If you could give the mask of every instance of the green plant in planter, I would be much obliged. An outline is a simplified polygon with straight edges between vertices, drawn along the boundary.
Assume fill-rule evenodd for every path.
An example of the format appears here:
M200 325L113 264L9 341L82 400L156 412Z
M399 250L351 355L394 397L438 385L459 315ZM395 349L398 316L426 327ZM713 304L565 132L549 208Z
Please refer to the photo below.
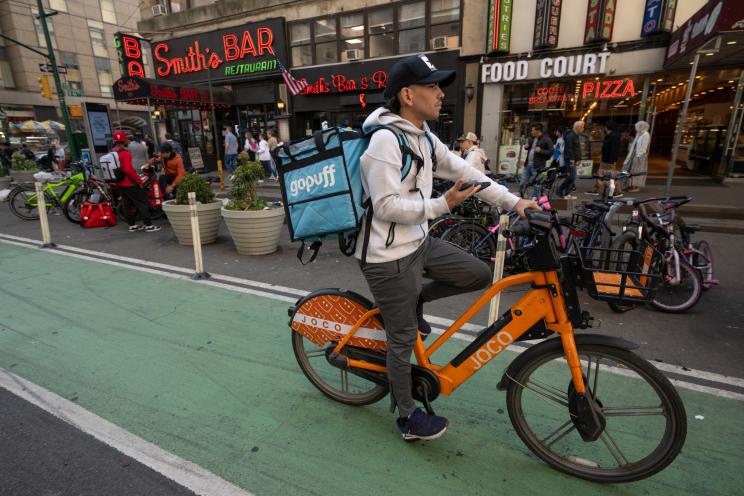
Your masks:
M215 197L210 184L207 180L195 173L191 173L184 177L179 184L177 189L176 202L177 205L189 205L188 196L188 192L194 192L196 197L196 201L205 204L211 203L215 201Z
M245 152L240 152L238 159L238 164L231 178L232 187L229 193L230 202L224 207L228 210L262 210L270 205L266 202L258 197L256 190L258 183L264 176L264 170L260 163L256 161L250 161L248 154Z
M11 170L17 170L19 171L23 170L32 171L38 170L38 164L33 160L27 158L22 154L17 152L12 155Z

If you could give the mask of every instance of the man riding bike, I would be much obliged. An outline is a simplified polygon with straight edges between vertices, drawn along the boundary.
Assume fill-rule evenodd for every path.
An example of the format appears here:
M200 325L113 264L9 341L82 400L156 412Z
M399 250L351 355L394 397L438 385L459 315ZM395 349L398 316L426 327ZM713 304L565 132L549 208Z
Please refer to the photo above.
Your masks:
M444 94L441 88L453 83L455 71L437 70L424 54L401 59L391 68L384 95L388 103L368 116L363 126L365 133L379 126L393 128L394 132L380 131L373 134L368 148L361 159L363 186L372 204L363 223L364 242L357 244L356 256L384 321L387 340L387 368L391 392L400 410L397 425L405 440L436 439L445 432L449 421L443 417L428 414L416 406L412 394L410 357L419 331L426 335L432 330L423 317L423 304L433 300L485 288L492 278L488 265L447 242L427 236L428 221L448 212L474 194L492 204L524 214L525 209L540 209L535 202L518 198L460 158L430 132L426 121L439 119ZM401 180L402 150L397 134L401 135L422 167L415 167ZM456 183L440 198L431 198L433 175ZM489 183L487 189L477 184L460 191L466 181ZM432 282L423 283L423 274Z

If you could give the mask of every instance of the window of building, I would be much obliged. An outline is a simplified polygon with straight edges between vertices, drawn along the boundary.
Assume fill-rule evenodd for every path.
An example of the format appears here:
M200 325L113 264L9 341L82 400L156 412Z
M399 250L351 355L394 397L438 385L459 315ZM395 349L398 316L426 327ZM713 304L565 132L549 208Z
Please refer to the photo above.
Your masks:
M40 21L37 17L39 13L38 9L34 8L31 8L31 13L33 17L38 41L38 45L43 48L47 48L44 32ZM54 35L54 25L51 17L47 17L46 22L48 29L53 48L56 49L57 48L56 41Z
M460 43L459 35L460 21L460 0L431 0L430 25L430 37L433 39L439 37L447 37L446 47L450 48L454 48L458 47ZM431 45L430 48L435 48Z
M169 0L168 2L169 8L169 12L175 13L187 10L191 7L189 0ZM204 4L207 2L195 2L197 7L199 4Z
M59 63L67 68L67 73L63 75L70 89L82 92L82 81L76 55L75 53L65 52L59 52Z
M5 60L0 60L0 87L7 88L15 88L15 84L13 76L11 67L9 61Z
M49 0L49 5L50 9L57 11L64 12L68 12L66 2L66 0Z
M313 52L311 42L312 44L311 28L310 23L299 23L290 25L290 39L292 63L297 66L301 66L312 65Z
M113 96L113 91L112 87L113 83L113 77L110 64L110 60L107 58L95 57L95 64L98 76L101 96L112 98Z
M360 11L340 13L332 17L323 17L289 24L292 66L321 65L350 59L348 50L357 49L357 56L374 58L425 51L434 48L430 38L445 37L447 48L457 48L460 43L460 0L433 0L429 1L398 2L392 6L370 8Z
M116 24L117 22L114 6L113 0L100 0L101 12L103 21L112 24Z
M341 46L341 61L346 61L349 59L347 50L356 49L360 55L356 58L363 58L365 46L365 34L364 13L356 13L354 14L348 14L340 16Z
M88 20L89 32L94 56L108 58L109 56L105 39L105 34L102 23L99 23L95 21Z
M398 26L399 30L398 37L398 49L401 54L405 53L418 52L426 50L426 30L425 25L426 15L426 7L424 2L417 2L415 3L405 4L398 6Z
M389 56L396 54L395 42L394 19L394 11L392 7L378 10L371 11L368 15L369 49L369 57L375 57Z

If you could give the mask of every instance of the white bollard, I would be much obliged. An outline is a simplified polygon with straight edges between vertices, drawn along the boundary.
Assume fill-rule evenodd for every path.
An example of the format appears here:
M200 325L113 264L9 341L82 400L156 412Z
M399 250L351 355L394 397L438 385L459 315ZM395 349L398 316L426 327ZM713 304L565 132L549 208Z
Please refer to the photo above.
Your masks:
M190 208L190 214L195 262L195 273L191 278L195 280L207 279L211 276L203 270L203 259L201 243L197 205L194 192L189 192L188 197Z
M493 283L502 279L505 260L506 243L506 239L503 235L503 230L508 227L509 219L507 213L502 213L499 218L499 227L497 237L497 245L494 263ZM499 292L492 298L490 303L488 325L492 325L498 318L498 314L500 305L500 299L501 293Z
M51 242L51 238L46 208L46 200L43 189L43 183L36 181L35 183L36 198L40 221L42 236L42 243L41 248L53 248L57 246Z

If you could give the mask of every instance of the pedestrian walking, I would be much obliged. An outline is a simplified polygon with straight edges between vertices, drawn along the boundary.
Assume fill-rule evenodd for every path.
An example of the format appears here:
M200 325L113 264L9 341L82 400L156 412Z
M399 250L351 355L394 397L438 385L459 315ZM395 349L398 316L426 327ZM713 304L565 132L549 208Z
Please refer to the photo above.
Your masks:
M161 227L153 225L151 221L150 209L145 192L142 188L143 181L132 166L132 155L128 148L128 140L126 132L120 130L113 133L114 146L112 151L117 152L119 162L124 178L114 184L122 199L122 212L129 226L129 232L143 231L150 232L160 231ZM143 222L143 226L136 224L134 209L138 212Z
M249 155L251 161L256 161L256 154L258 150L258 144L254 137L249 130L244 133L244 149Z
M649 124L645 121L638 121L635 125L636 135L629 148L628 154L624 161L622 170L634 174L647 173L648 169L648 155L650 144ZM641 188L645 187L646 179L646 175L629 178L628 184L631 186L625 190L634 193L641 191Z
M267 133L267 141L271 157L272 175L271 174L272 179L278 179L278 173L276 164L279 162L276 156L277 149L278 145L278 141L274 130L269 130Z
M523 169L519 185L519 192L521 197L524 197L526 188L530 181L541 171L545 168L547 160L552 156L554 147L552 141L547 135L543 133L543 125L538 123L531 126L531 139L524 145L524 149L528 151L527 159Z
M606 131L601 150L601 163L596 175L601 176L608 172L613 176L616 174L616 164L618 160L621 141L621 136L613 122L606 123ZM607 181L600 179L596 179L591 194L597 195L606 187ZM615 184L614 197L622 197L622 192L621 185L616 180Z
M229 173L234 172L238 151L238 142L229 125L223 127L224 147L225 165Z
M270 179L275 179L274 172L272 165L272 159L267 140L267 134L262 132L259 136L258 149L258 158L262 165L264 170L265 176Z
M144 143L147 148L148 158L150 158L154 156L155 152L155 144L150 135L145 133L143 139Z
M133 165L136 171L149 162L147 146L142 142L141 137L136 137L132 135L128 135L128 143L127 150L131 153Z
M565 167L564 155L565 145L565 141L564 137L566 129L562 127L555 130L554 134L555 142L554 149L551 166L558 168L561 171L563 171Z
M477 135L472 132L467 132L457 139L460 144L460 151L461 157L465 160L472 166L484 174L487 172L486 165L488 160L484 150L477 146L479 142Z
M583 132L585 127L584 121L575 121L571 130L565 133L564 138L564 162L566 167L567 177L559 187L558 194L565 199L570 200L577 199L571 194L575 184L577 173L577 166L581 160L581 153L580 136Z

